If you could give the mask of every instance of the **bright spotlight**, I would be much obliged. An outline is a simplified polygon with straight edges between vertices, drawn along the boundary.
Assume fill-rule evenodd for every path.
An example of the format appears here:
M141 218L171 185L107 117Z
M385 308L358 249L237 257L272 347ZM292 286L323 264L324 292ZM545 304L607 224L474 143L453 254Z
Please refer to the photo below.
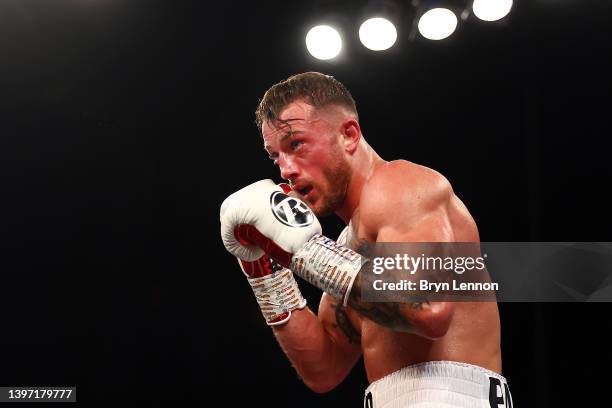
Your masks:
M322 60L328 60L334 58L340 53L342 46L342 41L339 32L332 27L325 25L320 25L311 28L308 32L305 39L307 48L311 55L316 58Z
M359 29L359 38L363 45L370 50L377 51L385 50L391 47L396 42L397 36L397 32L395 26L390 21L383 18L371 18L362 23Z
M423 14L419 20L418 25L419 31L423 37L432 40L440 40L448 37L454 32L457 26L457 18L451 10L444 8L434 8Z
M486 21L495 21L500 19L506 16L510 12L513 2L512 0L474 0L472 8L475 15L480 19Z

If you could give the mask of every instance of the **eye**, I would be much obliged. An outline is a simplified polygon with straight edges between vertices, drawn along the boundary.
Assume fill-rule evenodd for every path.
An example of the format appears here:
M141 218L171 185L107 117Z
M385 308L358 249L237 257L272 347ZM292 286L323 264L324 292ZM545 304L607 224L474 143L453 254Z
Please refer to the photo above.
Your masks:
M299 147L303 145L304 142L299 140L295 140L291 142L291 149L294 150L298 149Z

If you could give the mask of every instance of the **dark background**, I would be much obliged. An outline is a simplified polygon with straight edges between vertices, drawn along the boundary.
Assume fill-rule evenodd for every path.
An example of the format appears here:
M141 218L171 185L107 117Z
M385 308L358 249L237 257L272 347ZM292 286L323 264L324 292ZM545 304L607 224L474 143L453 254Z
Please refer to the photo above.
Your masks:
M405 158L443 172L479 223L482 241L610 241L609 103L612 3L605 1L563 0L517 1L507 19L491 24L469 17L447 41L408 40L414 11L405 1L394 9L399 39L388 53L371 53L358 43L357 30L367 2L358 1L249 2L76 0L56 1L1 0L0 5L0 178L1 182L0 386L77 385L80 405L113 405L126 400L154 405L189 402L199 406L233 404L241 397L265 406L359 406L367 382L361 364L334 392L317 396L301 384L262 319L246 281L219 239L218 208L228 194L260 178L281 179L264 154L252 114L260 97L270 85L297 72L315 70L334 75L354 93L367 141L386 159ZM610 304L505 304L501 304L503 363L517 407L606 405L604 382L595 370L612 362L608 337ZM344 35L344 52L338 60L323 63L307 55L303 39L308 28L323 18L336 23ZM325 234L335 237L342 227L337 219L323 221ZM311 306L317 307L319 291L302 285Z

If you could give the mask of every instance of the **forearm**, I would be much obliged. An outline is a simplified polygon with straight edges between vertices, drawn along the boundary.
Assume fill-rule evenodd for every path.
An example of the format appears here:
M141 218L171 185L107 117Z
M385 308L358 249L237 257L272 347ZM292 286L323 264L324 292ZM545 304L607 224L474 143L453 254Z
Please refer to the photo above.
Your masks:
M371 262L350 249L322 236L315 236L293 258L293 268L294 272L325 291L338 300L349 305L361 315L383 326L399 331L414 333L432 339L442 337L447 331L454 308L449 302L428 303L426 299L413 299L406 302L367 302L362 299L362 288L370 286L375 276L372 271ZM394 270L387 273L392 274Z
M326 392L332 389L344 379L359 357L352 354L343 354L340 348L335 343L333 338L325 329L324 325L310 309L306 308L294 312L290 320L285 324L273 327L274 334L283 350L299 375L307 386L317 392Z
M361 315L383 326L397 331L413 333L430 338L437 338L443 336L446 331L434 318L439 316L432 315L432 305L425 299L415 299L409 302L370 302L364 301L361 295L363 285L368 281L367 277L367 271L361 271L356 279L348 299L348 304ZM440 311L440 307L434 307L434 311Z

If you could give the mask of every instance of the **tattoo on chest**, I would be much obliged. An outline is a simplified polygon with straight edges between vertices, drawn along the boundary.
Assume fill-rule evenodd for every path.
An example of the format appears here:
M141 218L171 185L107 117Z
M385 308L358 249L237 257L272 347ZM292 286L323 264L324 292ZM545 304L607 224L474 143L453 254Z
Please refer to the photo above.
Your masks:
M359 332L355 329L350 320L347 313L345 308L341 304L333 303L330 305L335 309L335 314L336 324L333 326L339 327L347 337L350 344L361 344L361 336Z

